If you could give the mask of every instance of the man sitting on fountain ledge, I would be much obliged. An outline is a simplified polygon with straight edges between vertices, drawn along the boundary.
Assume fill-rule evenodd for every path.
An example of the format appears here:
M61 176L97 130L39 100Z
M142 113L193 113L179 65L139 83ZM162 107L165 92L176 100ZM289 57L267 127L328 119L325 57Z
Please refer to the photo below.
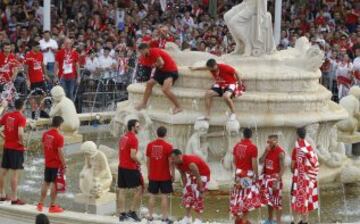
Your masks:
M142 102L136 106L136 109L139 110L146 108L147 104L153 88L157 81L162 87L162 90L165 95L175 106L173 110L173 114L180 113L182 109L176 97L171 89L178 77L178 72L177 67L175 62L168 53L161 49L157 48L150 48L148 44L142 42L138 48L141 54L142 60L148 64L153 65L156 69L154 76L146 83L146 87L143 98Z
M212 85L211 89L206 92L205 97L205 104L206 114L204 118L206 120L210 120L210 112L212 104L212 97L223 97L231 112L230 119L234 120L236 116L235 113L235 106L232 98L241 94L243 86L240 78L240 74L232 67L228 65L224 64L217 63L215 59L209 59L207 62L205 67L194 68L190 67L190 69L195 70L209 70L212 74L212 75L216 83Z

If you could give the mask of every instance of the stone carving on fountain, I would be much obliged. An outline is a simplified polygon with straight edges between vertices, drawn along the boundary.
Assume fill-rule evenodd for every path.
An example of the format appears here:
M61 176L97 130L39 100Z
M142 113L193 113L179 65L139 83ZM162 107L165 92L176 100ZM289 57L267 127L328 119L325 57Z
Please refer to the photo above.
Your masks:
M82 144L80 149L82 153L83 153L85 157L85 161L84 166L80 174L80 178L79 185L81 192L87 196L95 198L99 198L105 194L105 193L109 192L112 181L112 177L110 169L107 158L103 152L98 150L96 144L91 141L87 141Z
M346 109L349 115L349 117L345 119L340 121L336 124L339 134L339 140L350 144L358 142L360 142L360 134L358 131L360 123L359 121L360 117L360 87L356 86L352 86L350 90L348 96L344 97L340 100L339 104Z
M205 120L196 120L194 124L194 131L192 135L190 137L186 145L185 152L185 153L189 154L193 154L197 155L203 159L204 161L208 161L209 145L209 144L207 140L206 135L208 132L209 127L209 123Z
M159 88L154 88L146 112L151 119L154 127L164 124L168 129L169 140L175 147L185 150L193 131L193 126L197 119L204 114L204 93L211 87L212 81L211 74L206 71L191 71L189 67L205 66L206 59L213 58L220 62L227 63L238 70L246 86L247 91L241 96L235 99L236 116L242 127L249 127L255 129L254 138L261 154L265 148L267 136L274 133L282 133L280 143L289 155L296 138L296 128L302 126L317 125L317 136L314 140L321 158L325 161L330 157L334 160L328 164L322 163L327 172L320 172L320 181L332 181L338 177L346 162L342 160L342 146L337 142L330 143L329 139L330 133L336 122L347 118L347 111L342 107L331 100L331 93L318 82L321 75L319 68L323 61L323 53L318 47L312 46L306 38L302 37L296 41L295 47L280 51L267 50L266 44L256 46L261 46L260 54L253 53L255 47L251 44L251 56L245 56L243 51L217 57L208 53L189 51L181 51L171 43L167 44L167 50L177 63L180 75L174 86L173 90L184 109L181 113L174 115L168 111L171 106ZM221 98L215 98L213 102L212 115L209 121L208 138L209 149L207 159L210 164L215 180L220 184L229 182L229 178L224 178L224 173L229 171L218 166L222 160L230 161L231 156L225 154L232 149L235 139L232 135L226 134L227 115L227 107ZM129 96L127 101L118 103L117 110L113 119L114 129L118 130L123 119L126 115L136 113L133 106L141 101L145 88L144 83L136 83L128 87ZM249 4L246 9L239 11L244 25L253 24L253 20L258 21L256 7L266 1L245 1L241 4ZM266 24L267 16L266 11L262 10L261 20L255 28L250 25L250 29L257 30ZM262 39L267 44L266 38L270 38L270 31L263 30ZM238 33L244 31L232 31L239 43L243 37ZM253 33L248 32L246 38L254 41ZM332 152L337 150L341 152L339 157Z
M115 210L115 194L109 192L113 179L107 157L103 152L99 150L94 142L90 141L87 141L81 144L80 151L85 155L85 162L80 174L79 186L81 193L76 195L75 199L74 199L76 207L75 210L80 211L84 211L97 214L112 214Z
M64 123L62 124L61 129L64 133L65 140L66 144L82 142L82 135L77 133L80 126L80 120L76 111L75 105L74 105L73 101L66 97L64 90L59 84L51 89L51 95L53 103L49 113L50 117L60 116L64 119Z

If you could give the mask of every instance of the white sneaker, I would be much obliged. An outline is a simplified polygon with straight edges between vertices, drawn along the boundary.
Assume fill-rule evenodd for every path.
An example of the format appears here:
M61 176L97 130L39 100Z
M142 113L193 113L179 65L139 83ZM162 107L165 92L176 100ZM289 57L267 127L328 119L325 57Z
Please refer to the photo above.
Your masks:
M191 224L192 222L192 217L188 217L186 216L181 220L180 219L179 224Z
M199 219L194 219L196 220L192 223L195 224L202 224L202 221Z

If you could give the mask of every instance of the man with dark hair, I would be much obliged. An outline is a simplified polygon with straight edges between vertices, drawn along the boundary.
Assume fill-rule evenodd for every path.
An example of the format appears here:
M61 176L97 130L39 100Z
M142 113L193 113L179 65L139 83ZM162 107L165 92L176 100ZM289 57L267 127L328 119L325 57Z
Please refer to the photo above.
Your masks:
M317 178L319 170L319 164L317 155L310 144L305 140L306 134L306 128L300 128L296 131L299 138L296 140L295 147L292 152L291 170L293 174L292 180L291 199L291 206L292 210L295 215L295 219L296 223L300 223L304 224L308 223L308 217L310 212L318 208L318 201Z
M273 224L273 210L277 211L276 212L276 223L281 224L282 206L282 186L283 188L282 178L285 168L285 153L283 149L278 145L278 135L269 135L267 142L268 145L265 150L264 154L260 157L259 162L264 165L263 172L261 176L261 185L260 190L263 203L268 205L268 218L264 224Z
M35 115L36 111L39 106L36 101L41 101L44 96L46 90L45 79L50 80L46 74L46 70L44 66L43 55L40 50L40 46L39 42L35 41L31 41L32 50L28 52L25 56L25 69L27 76L27 84L29 88L33 91L31 98L30 96L30 101L32 109L32 119L35 119ZM43 106L40 104L40 117L48 118L49 116L44 110ZM36 99L35 96L37 96L40 95L40 99Z
M138 148L138 140L136 136L140 127L139 121L134 119L128 121L127 126L128 131L120 138L119 145L119 156L118 179L118 186L119 190L118 195L118 207L120 211L119 221L126 221L126 219L131 218L139 223L140 219L135 212L137 206L138 206L142 196L142 189L143 181L142 176L140 172L140 161L137 156ZM130 189L133 197L129 212L127 214L125 211L125 189Z
M149 183L148 190L150 194L149 199L149 215L148 220L153 222L153 212L155 204L155 197L160 191L161 197L162 221L169 224L173 222L168 218L169 196L173 191L172 180L174 177L174 170L173 165L171 161L171 154L173 149L172 145L166 142L165 138L167 133L167 129L161 125L157 130L157 134L158 138L147 145L146 155L147 159L147 163L148 175Z
M141 54L141 61L152 66L156 68L154 76L146 83L146 87L143 98L142 102L136 106L136 109L139 110L146 108L148 100L151 94L153 88L156 83L159 83L162 87L162 91L165 95L174 105L173 112L175 114L183 111L175 95L171 90L171 88L178 77L178 72L177 67L175 62L168 53L161 49L157 48L150 48L148 44L143 43L137 48Z
M40 43L41 50L43 53L44 59L44 63L46 66L46 70L47 70L46 74L50 77L52 82L54 82L54 74L55 58L55 54L58 49L58 45L56 41L56 40L53 39L52 40L50 31L47 30L43 32L43 39L41 39L39 43Z
M205 97L205 108L206 112L205 119L210 119L210 113L212 105L212 97L223 97L224 101L228 106L231 112L230 118L235 120L235 107L234 103L232 99L235 96L239 96L243 90L243 86L240 78L240 74L232 67L228 65L224 64L217 63L215 59L209 59L206 63L206 67L192 68L191 66L190 69L195 70L206 70L210 71L216 83L212 85L211 89L206 92Z
M251 129L245 128L243 131L243 139L239 143L234 146L233 153L233 162L236 169L235 172L235 183L232 192L230 202L230 211L235 216L235 224L248 223L247 217L249 212L261 206L260 195L259 190L256 183L258 175L258 171L257 154L258 156L257 146L251 141L252 133Z
M185 217L181 221L181 223L186 224L194 223L195 224L199 224L203 222L200 219L199 214L203 212L204 208L204 200L203 193L207 190L207 186L210 180L210 169L208 165L203 159L196 155L186 154L182 154L179 149L174 149L172 153L172 158L174 163L179 171L181 175L182 181L184 188L182 199L182 203L186 210ZM191 210L193 209L196 213L196 218L194 222L192 222Z
M18 98L15 102L15 111L7 113L1 118L0 122L0 126L4 126L3 134L2 132L1 135L4 139L4 149L2 157L2 162L1 166L2 168L0 174L0 201L4 201L9 200L4 192L4 181L9 171L11 171L11 189L12 193L10 197L11 204L16 205L21 205L25 204L23 201L17 198L17 193L18 179L20 172L23 168L25 147L24 146L24 129L26 125L26 118L23 114L24 108L24 101Z
M52 120L52 125L51 129L43 133L42 140L43 149L45 161L44 182L42 186L40 200L37 206L37 210L41 212L43 211L43 207L44 201L47 195L48 190L51 186L50 194L51 200L49 208L49 213L60 213L64 211L60 206L55 203L56 201L57 194L56 179L61 168L65 171L66 167L66 164L63 151L64 143L64 138L60 132L61 125L64 121L61 116L55 116Z

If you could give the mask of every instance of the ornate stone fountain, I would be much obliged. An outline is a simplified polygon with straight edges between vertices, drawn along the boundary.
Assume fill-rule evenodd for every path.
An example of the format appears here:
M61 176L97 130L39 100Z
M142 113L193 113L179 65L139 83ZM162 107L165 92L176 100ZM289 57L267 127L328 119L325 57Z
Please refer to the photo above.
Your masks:
M255 131L254 141L258 144L260 155L264 151L267 135L276 133L280 135L280 144L289 154L294 145L296 136L295 131L297 127L306 126L310 130L309 138L317 149L322 162L320 172L320 182L331 182L337 179L348 159L345 157L344 146L336 141L336 131L333 126L337 121L347 118L347 112L339 105L331 101L331 93L318 82L321 75L319 68L323 60L323 52L316 46L312 46L304 36L297 41L295 48L281 51L275 51L268 46L275 46L272 42L272 32L267 25L267 30L262 29L268 22L269 16L266 10L259 10L266 1L260 0L255 5L247 1L233 8L229 13L236 17L242 18L238 24L231 22L227 24L237 40L237 50L232 54L219 57L203 52L181 51L174 45L169 43L166 49L175 60L178 66L180 75L174 86L174 91L185 110L179 114L173 115L170 111L170 104L159 88L154 89L147 110L141 112L151 119L151 130L162 124L169 128L169 140L177 147L185 151L188 141L198 141L191 137L194 123L204 112L204 93L212 85L212 79L210 73L202 71L191 71L188 66L204 66L207 59L212 58L235 67L241 74L246 86L247 91L241 96L235 100L237 119L241 127L252 127ZM240 134L227 131L225 127L228 121L227 108L222 99L218 97L213 104L212 114L207 132L208 155L207 159L211 166L212 176L216 182L214 189L220 184L230 183L232 175L227 166L229 159L224 157L227 151L232 149L235 140L240 139ZM141 100L145 87L144 83L136 83L128 87L129 97L127 101L118 103L116 114L112 122L117 137L126 121L125 117L130 114L135 115L140 112L134 111L134 105ZM252 26L256 20L257 26ZM234 15L234 10L239 13ZM246 27L241 29L237 27Z

